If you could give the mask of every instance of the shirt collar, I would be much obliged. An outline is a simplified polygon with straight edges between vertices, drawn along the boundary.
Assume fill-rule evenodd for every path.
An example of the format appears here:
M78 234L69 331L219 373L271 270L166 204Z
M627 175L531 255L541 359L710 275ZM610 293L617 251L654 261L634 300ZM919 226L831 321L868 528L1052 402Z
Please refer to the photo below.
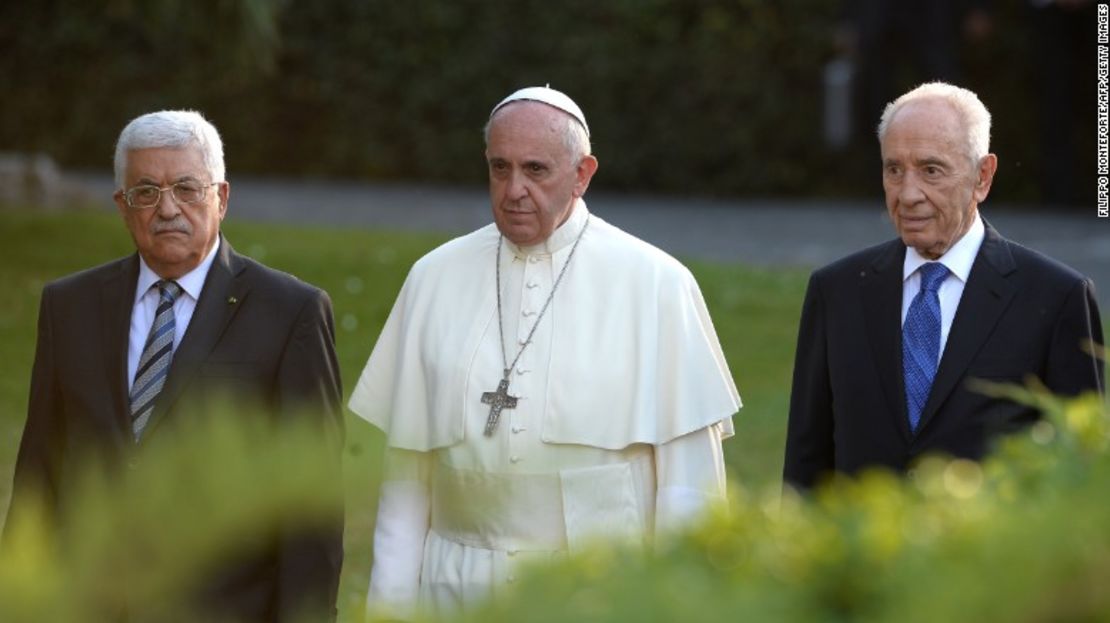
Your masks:
M985 236L985 229L980 215L976 212L974 220L970 228L946 253L936 260L946 266L950 273L966 283L969 277L971 269ZM934 260L929 260L920 255L916 249L908 247L904 262L903 280L908 279L921 265Z
M527 246L519 246L513 243L506 238L505 242L508 249L517 256L540 255L548 255L553 254L566 247L570 246L579 236L589 214L584 200L576 198L570 215L565 222L561 225L545 240L539 244Z
M188 273L179 278L174 280L194 301L198 300L205 280L222 242L222 234L217 242L198 266ZM146 294L155 283L162 279L146 264L140 253L139 258L140 265L135 297L136 304Z

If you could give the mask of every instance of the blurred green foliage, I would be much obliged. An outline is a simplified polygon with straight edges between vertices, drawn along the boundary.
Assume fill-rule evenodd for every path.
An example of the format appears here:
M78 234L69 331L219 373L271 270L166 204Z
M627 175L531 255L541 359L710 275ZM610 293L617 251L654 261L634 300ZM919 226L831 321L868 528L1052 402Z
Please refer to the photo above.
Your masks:
M555 622L559 621L666 622L670 621L943 622L949 623L1083 621L1110 621L1110 593L1105 589L1110 566L1110 506L1104 495L1110 484L1110 418L1100 397L1093 395L1067 402L1034 391L993 388L1015 398L1042 406L1048 417L1026 433L1005 440L996 454L983 464L935 457L921 463L910 479L898 479L883 471L835 482L811 499L733 488L729 505L695 529L657 546L652 557L599 546L594 552L535 569L495 603L459 620Z
M481 0L239 0L44 0L0 5L0 80L8 89L0 119L0 150L45 151L67 166L103 167L120 128L134 116L158 108L193 107L205 112L226 137L229 169L237 172L483 184L480 132L491 106L517 87L549 83L573 96L587 113L603 169L594 188L711 195L878 195L878 153L873 140L846 152L832 152L821 144L822 68L836 53L833 42L843 0L589 0L489 2ZM994 3L995 28L989 41L964 48L965 84L980 93L996 116L995 144L1003 160L993 196L1011 200L1031 197L1041 157L1035 131L1034 89L1025 58L1031 56L1024 3ZM903 90L916 80L903 71L896 87Z
M64 511L54 526L37 506L23 506L12 516L0 562L0 620L12 623L28 622L89 623L117 621L120 612L128 611L140 621L206 620L195 613L188 616L188 597L215 567L263 552L284 531L323 525L343 509L343 486L333 478L334 448L313 426L310 418L290 419L279 424L261 414L220 408L175 428L173 437L158 438L128 459L129 467L110 466L70 457L82 466L83 480L65 493Z

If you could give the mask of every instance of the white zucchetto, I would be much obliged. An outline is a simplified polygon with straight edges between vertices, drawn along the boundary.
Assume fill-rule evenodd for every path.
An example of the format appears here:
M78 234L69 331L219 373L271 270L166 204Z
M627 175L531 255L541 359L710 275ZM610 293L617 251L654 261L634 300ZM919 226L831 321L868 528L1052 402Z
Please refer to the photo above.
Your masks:
M570 97L563 93L546 86L541 87L529 87L520 89L505 98L492 109L490 115L491 119L499 109L512 102L522 100L537 101L552 106L573 116L584 128L588 138L590 133L584 114L580 108Z

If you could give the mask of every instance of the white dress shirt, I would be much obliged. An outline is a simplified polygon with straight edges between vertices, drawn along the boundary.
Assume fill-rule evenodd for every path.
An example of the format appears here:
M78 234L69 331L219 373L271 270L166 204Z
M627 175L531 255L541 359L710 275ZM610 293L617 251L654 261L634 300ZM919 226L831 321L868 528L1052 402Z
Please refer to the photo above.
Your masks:
M930 260L921 256L913 247L907 248L903 273L902 323L904 324L910 305L921 288L921 277L918 268L931 261L940 262L948 268L949 274L942 283L938 291L941 313L941 340L939 354L943 353L954 318L971 270L985 236L985 228L979 215L976 213L972 226L946 253L936 260Z
M140 267L130 325L128 353L128 392L132 389L135 373L149 333L153 324L160 297L158 289L154 286L161 278L148 266L140 254L139 259ZM174 304L175 329L172 349L176 351L190 322L206 278L220 245L219 239L210 252L196 268L174 281L182 288L183 294L178 296Z

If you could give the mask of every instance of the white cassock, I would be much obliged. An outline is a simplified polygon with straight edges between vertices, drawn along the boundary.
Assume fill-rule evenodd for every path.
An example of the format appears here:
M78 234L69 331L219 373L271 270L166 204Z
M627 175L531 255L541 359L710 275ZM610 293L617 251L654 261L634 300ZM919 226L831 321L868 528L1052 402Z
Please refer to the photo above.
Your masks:
M350 400L351 409L387 434L386 472L379 499L368 607L370 614L409 619L417 608L428 614L448 614L493 596L513 581L519 564L582 549L594 538L640 542L683 521L725 495L721 441L734 433L731 418L741 404L700 291L691 273L671 256L590 214L580 199L568 220L539 246L523 248L504 240L500 260L505 349L510 364L523 345L588 218L589 224L547 311L511 375L509 393L519 398L516 408L504 410L493 436L482 435L491 406L482 403L482 393L496 391L504 367L499 333L495 270L499 233L493 224L442 245L414 264Z

